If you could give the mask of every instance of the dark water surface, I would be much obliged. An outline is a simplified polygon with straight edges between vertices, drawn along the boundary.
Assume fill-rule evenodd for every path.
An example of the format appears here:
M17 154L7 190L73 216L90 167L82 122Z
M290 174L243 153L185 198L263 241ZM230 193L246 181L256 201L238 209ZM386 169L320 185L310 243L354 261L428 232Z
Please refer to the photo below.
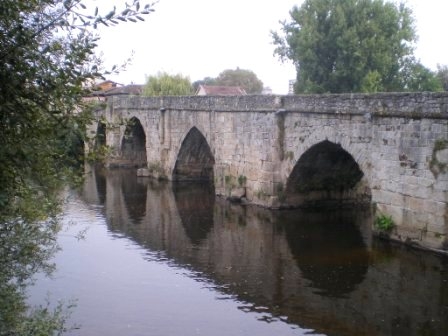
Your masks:
M88 175L82 196L72 196L64 215L65 228L58 237L62 248L55 258L58 270L51 279L41 277L30 292L30 303L41 303L49 292L51 301L77 299L77 305L71 320L82 327L72 335L300 335L311 334L336 335L448 335L448 260L428 253L392 246L371 237L371 217L368 210L272 211L251 206L232 205L215 197L212 189L205 185L161 183L136 177L134 171L111 171Z

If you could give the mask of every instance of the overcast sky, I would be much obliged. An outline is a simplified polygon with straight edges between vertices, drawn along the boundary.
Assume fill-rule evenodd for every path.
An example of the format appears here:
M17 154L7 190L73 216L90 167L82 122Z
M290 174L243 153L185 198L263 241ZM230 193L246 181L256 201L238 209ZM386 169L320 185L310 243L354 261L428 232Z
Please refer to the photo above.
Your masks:
M147 75L152 75L160 71L188 76L192 82L207 77L216 77L222 70L239 68L252 70L274 93L281 94L287 93L289 80L295 78L295 70L291 63L282 64L274 54L270 30L279 31L281 26L278 21L289 20L289 11L296 5L300 6L303 0L161 0L154 6L155 12L145 16L146 22L120 24L116 27L101 29L100 49L104 54L105 64L119 64L134 52L133 60L127 71L109 78L123 84L143 84ZM448 0L406 0L407 5L413 10L419 40L415 54L425 66L435 70L438 64L448 65L448 44L446 35L448 31ZM104 13L115 3L119 9L123 7L124 0L93 0L92 3L97 4Z

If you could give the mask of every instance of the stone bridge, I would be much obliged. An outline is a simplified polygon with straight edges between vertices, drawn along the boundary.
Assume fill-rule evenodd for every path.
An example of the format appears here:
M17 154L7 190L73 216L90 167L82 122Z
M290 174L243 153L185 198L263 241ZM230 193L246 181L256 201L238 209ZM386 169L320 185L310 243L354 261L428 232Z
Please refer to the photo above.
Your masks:
M107 149L106 166L145 167L148 175L171 180L203 180L213 182L217 194L271 208L282 208L328 204L338 206L366 203L373 203L377 216L390 216L395 224L392 237L436 249L448 249L448 93L383 93L378 94L303 95L297 96L250 96L126 97L111 97L104 108L96 111L96 121L87 132L90 140L86 145L87 151L97 148Z

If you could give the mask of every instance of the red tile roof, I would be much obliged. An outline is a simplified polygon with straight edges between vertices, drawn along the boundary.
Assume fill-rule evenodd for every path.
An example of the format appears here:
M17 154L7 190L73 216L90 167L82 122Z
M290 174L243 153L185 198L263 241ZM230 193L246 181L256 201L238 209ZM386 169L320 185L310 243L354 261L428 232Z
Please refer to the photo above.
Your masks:
M104 95L106 96L119 95L139 95L142 93L143 85L131 84L132 85L128 85L120 87L116 87L109 90L105 91Z

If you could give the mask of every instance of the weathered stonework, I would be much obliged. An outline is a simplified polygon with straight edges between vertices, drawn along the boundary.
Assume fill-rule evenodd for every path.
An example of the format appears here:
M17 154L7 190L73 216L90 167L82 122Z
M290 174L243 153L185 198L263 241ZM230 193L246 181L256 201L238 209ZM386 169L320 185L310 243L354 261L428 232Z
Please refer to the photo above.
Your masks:
M326 199L343 203L371 201L379 214L391 215L396 226L392 233L395 238L439 249L447 245L448 223L448 156L446 146L448 139L448 93L387 93L371 95L359 94L286 96L184 97L112 97L105 110L96 112L98 120L107 120L106 145L112 149L111 162L120 159L122 142L126 127L122 122L135 117L141 124L145 134L147 168L157 167L157 174L172 180L177 165L183 172L196 165L190 170L200 170L202 161L212 166L216 193L228 196L243 195L248 202L270 207L294 206ZM198 159L202 154L191 157L185 154L179 155L183 145L195 143L188 140L193 128L195 134L201 134L211 153L205 162ZM348 154L362 173L345 188L339 183L342 172L351 163L337 161L344 152ZM98 125L92 125L91 137L98 131ZM313 167L319 168L322 173L313 172ZM331 180L333 170L339 175ZM313 159L308 164L303 158ZM294 170L297 164L304 168ZM244 186L237 182L244 179Z

